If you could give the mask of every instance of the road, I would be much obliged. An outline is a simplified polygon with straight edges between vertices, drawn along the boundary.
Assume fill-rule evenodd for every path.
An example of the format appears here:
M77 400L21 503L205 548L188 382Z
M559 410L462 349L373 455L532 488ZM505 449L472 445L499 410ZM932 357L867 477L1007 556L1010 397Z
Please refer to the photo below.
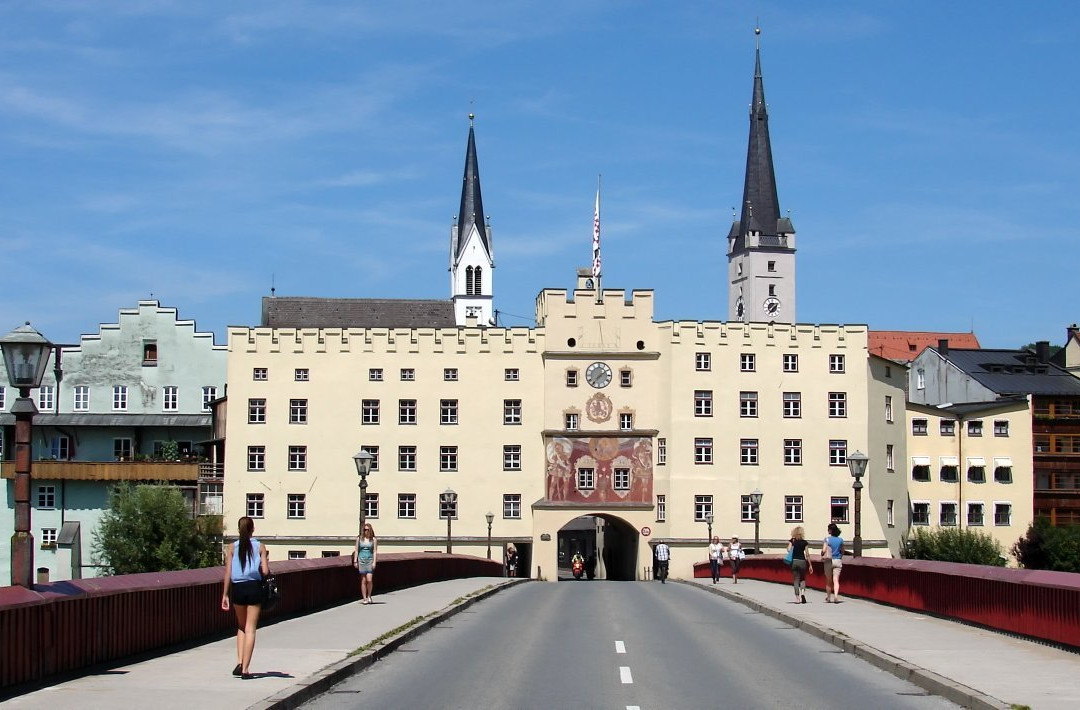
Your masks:
M821 708L831 710L877 708L948 708L957 707L784 623L686 584L579 581L519 585L476 605L427 632L369 669L343 682L304 707L314 708L410 708L414 709L561 708L673 709L728 708Z

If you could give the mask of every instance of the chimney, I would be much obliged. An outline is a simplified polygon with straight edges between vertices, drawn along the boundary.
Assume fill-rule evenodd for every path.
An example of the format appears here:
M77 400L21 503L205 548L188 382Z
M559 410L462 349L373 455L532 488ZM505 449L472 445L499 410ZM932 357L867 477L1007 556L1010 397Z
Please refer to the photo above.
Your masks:
M1075 323L1067 328L1067 337L1069 341L1075 338L1080 338L1080 327Z
M938 351L943 357L947 357L949 354L949 343L948 339L938 339Z
M1049 361L1049 341L1037 341L1035 345L1036 355L1038 363L1043 364L1047 364Z

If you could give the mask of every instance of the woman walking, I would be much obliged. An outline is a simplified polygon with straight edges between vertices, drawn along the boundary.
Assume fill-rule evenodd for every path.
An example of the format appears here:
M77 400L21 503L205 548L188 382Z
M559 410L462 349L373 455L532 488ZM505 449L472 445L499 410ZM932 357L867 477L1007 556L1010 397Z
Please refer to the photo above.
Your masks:
M842 566L843 540L840 536L840 530L836 524L832 523L828 526L828 536L824 539L821 554L824 561L826 584L826 602L839 603L840 579Z
M252 679L249 668L255 644L257 626L264 597L262 578L269 575L268 550L253 536L254 524L250 517L240 517L238 523L239 539L227 546L223 594L220 607L226 611L232 606L237 620L237 664L233 670L233 675L245 679Z
M739 571L744 554L741 548L741 544L738 537L732 537L730 545L728 547L728 555L732 565L732 574L733 582L737 584Z
M808 602L805 596L806 578L807 574L812 572L812 566L806 556L807 542L804 536L804 529L801 525L793 529L788 548L791 554L792 564L793 584L796 602L804 604Z
M717 584L720 577L720 567L723 561L724 548L718 537L714 535L708 549L713 584Z
M365 523L362 534L358 536L352 559L354 567L358 570L361 578L361 604L372 604L371 595L373 585L373 575L376 564L377 552L377 542L371 525Z

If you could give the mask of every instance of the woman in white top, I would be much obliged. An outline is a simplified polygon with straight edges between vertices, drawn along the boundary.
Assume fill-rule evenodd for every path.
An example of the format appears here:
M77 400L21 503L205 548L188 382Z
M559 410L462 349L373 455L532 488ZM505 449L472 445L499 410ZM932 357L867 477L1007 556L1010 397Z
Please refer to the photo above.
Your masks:
M723 562L724 547L717 536L714 536L709 546L709 558L713 584L717 584L720 577L720 567Z
M734 583L737 583L737 577L744 554L741 548L741 544L737 537L732 537L730 545L728 547L728 555L732 565L732 576Z

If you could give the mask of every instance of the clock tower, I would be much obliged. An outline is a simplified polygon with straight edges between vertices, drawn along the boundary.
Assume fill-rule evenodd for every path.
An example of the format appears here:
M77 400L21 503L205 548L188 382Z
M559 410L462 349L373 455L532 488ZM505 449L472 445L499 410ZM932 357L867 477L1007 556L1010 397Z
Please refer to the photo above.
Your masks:
M760 41L758 42L750 114L749 141L741 212L733 223L728 235L729 307L728 319L743 322L796 322L795 273L795 231L789 217L781 215L777 193L761 67Z
M475 115L469 114L470 123L459 214L452 227L450 257L451 291L457 325L467 325L471 322L477 325L486 326L493 323L493 272L492 233L483 209L473 121Z

